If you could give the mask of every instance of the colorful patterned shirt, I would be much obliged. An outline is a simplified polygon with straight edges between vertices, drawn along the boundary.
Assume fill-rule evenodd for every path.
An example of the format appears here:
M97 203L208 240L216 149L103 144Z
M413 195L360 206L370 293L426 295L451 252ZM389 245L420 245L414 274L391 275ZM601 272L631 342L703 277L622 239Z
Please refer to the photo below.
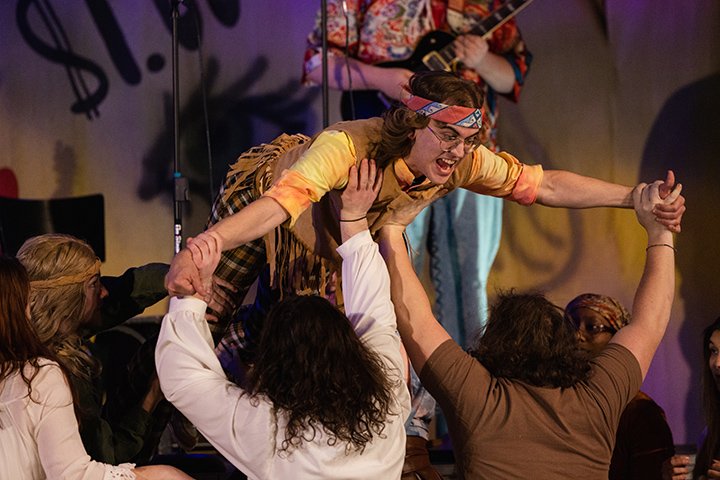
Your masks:
M347 46L348 55L370 65L389 61L404 60L411 56L419 40L426 34L434 30L453 32L446 18L447 2L443 0L347 0L347 20L343 13L342 0L327 0L328 43L331 55L343 56ZM503 95L513 101L517 100L533 57L526 47L513 18L494 31L488 40L490 52L503 56L511 65L515 74L515 82L512 92ZM464 78L474 81L484 88L486 96L486 114L488 136L485 145L492 150L496 150L497 93L486 85L476 71L462 67L458 73ZM465 0L464 11L465 22L455 33L467 33L474 24L504 3L499 0ZM304 67L304 82L308 84L307 73L320 66L322 38L319 13L315 30L309 35Z

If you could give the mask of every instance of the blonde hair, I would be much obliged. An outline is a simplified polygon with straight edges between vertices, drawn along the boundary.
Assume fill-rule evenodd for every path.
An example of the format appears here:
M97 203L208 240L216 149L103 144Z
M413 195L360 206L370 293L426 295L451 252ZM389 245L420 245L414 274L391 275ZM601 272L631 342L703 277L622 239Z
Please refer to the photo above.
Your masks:
M99 264L92 248L85 242L69 235L59 234L45 234L28 239L17 252L17 257L27 270L31 286L30 299L32 320L40 340L57 354L61 363L74 376L89 379L98 373L99 366L84 348L79 330L83 320L83 313L86 300L85 289L85 282L99 272Z

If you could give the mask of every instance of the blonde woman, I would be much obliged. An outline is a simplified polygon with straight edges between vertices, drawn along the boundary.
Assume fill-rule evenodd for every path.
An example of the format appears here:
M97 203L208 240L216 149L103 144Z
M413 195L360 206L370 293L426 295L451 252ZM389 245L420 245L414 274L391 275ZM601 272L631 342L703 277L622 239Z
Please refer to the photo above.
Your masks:
M135 405L121 417L111 422L102 415L103 391L100 384L100 365L90 352L86 338L104 328L101 313L102 300L109 295L100 281L100 262L89 244L74 237L60 234L47 234L28 239L18 251L18 258L28 271L31 286L30 299L33 324L42 343L57 355L58 361L67 373L68 379L76 395L76 410L80 426L80 432L85 448L93 459L107 463L131 462L143 447L145 437L152 426L152 412L163 397L156 381L139 405Z

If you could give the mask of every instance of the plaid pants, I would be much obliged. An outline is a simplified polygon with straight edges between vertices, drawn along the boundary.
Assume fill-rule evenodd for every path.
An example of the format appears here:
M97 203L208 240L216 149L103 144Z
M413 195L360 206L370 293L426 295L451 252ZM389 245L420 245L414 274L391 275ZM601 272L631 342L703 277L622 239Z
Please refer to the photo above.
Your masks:
M266 263L266 252L263 238L260 238L223 253L215 273L217 277L233 285L238 290L234 292L220 286L239 308L220 317L218 323L209 325L214 337L219 342L216 348L216 352L226 370L237 350L246 350L246 333L247 323L256 321L258 316L251 306L241 306L248 292L260 275ZM208 225L210 226L242 209L260 197L251 176L245 185L238 188L225 200L225 188L233 179L229 179L221 189L213 205ZM262 285L261 289L269 289L269 285ZM263 274L263 282L268 278Z

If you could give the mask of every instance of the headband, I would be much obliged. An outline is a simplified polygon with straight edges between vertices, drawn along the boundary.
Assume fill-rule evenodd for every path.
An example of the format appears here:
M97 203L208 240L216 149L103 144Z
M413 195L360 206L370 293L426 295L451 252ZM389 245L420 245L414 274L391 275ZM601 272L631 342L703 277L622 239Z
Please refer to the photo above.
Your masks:
M476 128L480 129L482 126L482 109L445 104L426 99L415 95L411 95L402 99L403 103L410 109L419 114L448 124L469 128Z
M603 317L616 331L619 330L630 322L631 316L622 305L614 299L608 296L589 293L580 295L571 301L566 308L566 313L572 317L575 311L580 308L585 308L589 309Z
M101 263L99 259L96 259L94 263L87 269L83 272L71 275L67 275L45 280L35 280L30 282L31 288L43 289L47 289L74 284L82 283L100 272Z

